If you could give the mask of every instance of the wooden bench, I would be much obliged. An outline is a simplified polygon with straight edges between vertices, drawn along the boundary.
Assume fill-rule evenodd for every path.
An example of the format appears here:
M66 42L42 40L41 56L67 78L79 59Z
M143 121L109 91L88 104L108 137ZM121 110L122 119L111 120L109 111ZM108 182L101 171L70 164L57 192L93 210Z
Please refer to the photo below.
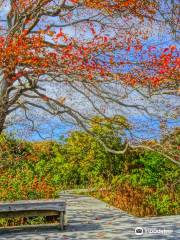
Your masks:
M22 217L43 216L59 216L60 229L63 230L65 225L66 204L64 201L56 200L22 200L24 201L4 202L0 202L0 218Z

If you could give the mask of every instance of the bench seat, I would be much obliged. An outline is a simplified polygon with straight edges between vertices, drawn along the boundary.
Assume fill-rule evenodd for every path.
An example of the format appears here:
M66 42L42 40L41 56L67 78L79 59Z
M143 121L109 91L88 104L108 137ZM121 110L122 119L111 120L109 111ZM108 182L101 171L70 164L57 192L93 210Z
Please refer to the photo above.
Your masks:
M57 199L53 200L27 200L8 202L0 202L0 218L22 217L39 216L59 216L60 226L60 227L63 231L65 224L66 204L65 202Z

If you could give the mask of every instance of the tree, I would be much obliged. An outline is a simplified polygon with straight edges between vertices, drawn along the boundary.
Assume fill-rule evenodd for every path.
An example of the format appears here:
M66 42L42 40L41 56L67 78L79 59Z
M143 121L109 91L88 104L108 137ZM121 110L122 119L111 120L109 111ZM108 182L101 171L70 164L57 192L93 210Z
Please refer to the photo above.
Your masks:
M110 1L84 0L11 0L0 0L0 12L4 14L1 19L0 42L0 133L6 127L7 119L13 112L23 111L27 119L33 123L29 116L29 109L38 109L67 121L76 123L91 133L88 127L88 122L92 114L87 114L74 104L80 95L87 104L91 106L95 113L107 118L109 114L107 109L116 107L117 111L125 108L138 110L150 115L149 109L143 104L126 102L132 92L138 94L149 102L152 96L167 93L178 95L179 91L178 66L179 66L178 53L176 45L169 44L169 46L159 48L153 45L146 47L145 43L150 36L151 29L157 26L161 29L164 25L164 34L172 35L177 39L177 1L127 0L114 0Z
M92 182L97 181L97 176L108 181L114 175L118 175L122 170L125 160L130 159L130 151L123 155L113 154L112 149L119 151L119 149L124 150L126 137L127 133L130 128L130 124L128 122L124 117L116 115L111 118L107 119L102 118L97 116L90 120L90 126L91 132L95 134L96 138L84 131L72 131L70 135L64 141L61 153L69 164L69 168L72 168L73 174L69 172L67 175L75 176L76 174L77 178L73 180L77 180L81 184L86 181L86 183L92 181ZM106 146L102 149L102 144ZM136 153L132 156L135 157Z

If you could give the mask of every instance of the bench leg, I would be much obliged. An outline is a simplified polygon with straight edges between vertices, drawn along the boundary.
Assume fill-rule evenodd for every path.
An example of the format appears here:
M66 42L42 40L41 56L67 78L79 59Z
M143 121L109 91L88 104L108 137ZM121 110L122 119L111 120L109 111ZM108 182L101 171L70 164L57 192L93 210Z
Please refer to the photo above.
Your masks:
M64 212L60 212L60 229L63 230L64 230Z
M64 225L67 226L68 222L67 215L65 211L64 213Z

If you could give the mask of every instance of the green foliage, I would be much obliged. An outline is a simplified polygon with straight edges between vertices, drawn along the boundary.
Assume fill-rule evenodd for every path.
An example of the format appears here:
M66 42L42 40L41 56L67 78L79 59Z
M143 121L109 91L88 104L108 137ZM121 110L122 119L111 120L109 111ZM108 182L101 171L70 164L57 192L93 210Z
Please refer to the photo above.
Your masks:
M180 210L180 202L178 196L177 197L177 201L172 201L171 197L170 196L169 192L163 192L161 191L154 194L151 196L149 196L148 203L152 205L154 207L156 211L156 215L165 215L174 213L179 214Z
M131 183L135 186L139 185L144 186L163 188L165 185L171 182L174 186L174 184L179 184L177 180L178 180L178 176L180 176L180 169L174 164L160 155L159 153L150 152L146 152L138 158L133 161L132 160L132 165L130 170L129 171L129 172Z
M157 215L176 214L180 213L179 205L180 207L180 169L173 163L163 157L159 153L129 149L124 155L117 155L106 151L99 142L99 139L103 140L109 148L118 150L124 148L126 132L130 127L126 119L116 116L112 119L104 119L97 117L93 118L91 124L91 130L96 136L96 138L82 131L74 131L65 139L61 139L61 143L53 142L41 142L35 143L20 141L6 135L0 135L0 200L36 199L56 197L58 192L63 189L88 187L105 188L111 188L111 191L101 195L105 200L129 212L140 216L149 215ZM111 123L115 121L116 125Z

